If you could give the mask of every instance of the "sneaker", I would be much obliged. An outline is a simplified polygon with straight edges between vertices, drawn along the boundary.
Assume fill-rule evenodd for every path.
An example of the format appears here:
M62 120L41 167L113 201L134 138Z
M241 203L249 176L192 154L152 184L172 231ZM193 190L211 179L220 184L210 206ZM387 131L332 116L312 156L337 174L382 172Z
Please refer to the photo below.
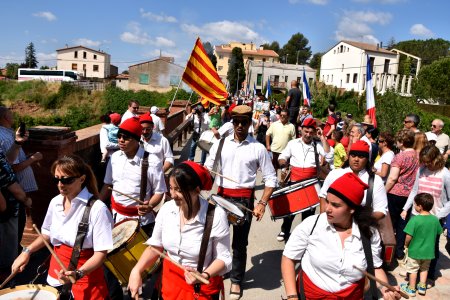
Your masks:
M425 283L423 283L419 282L417 285L417 290L418 294L423 295L423 297L426 293L427 287Z
M431 279L427 279L426 286L427 289L430 289L435 286L435 281Z
M277 237L277 239L276 237L277 241L282 242L285 240L285 234L284 232L280 232Z
M416 295L416 290L410 288L408 283L404 283L400 284L400 289L408 295L412 297L415 297Z

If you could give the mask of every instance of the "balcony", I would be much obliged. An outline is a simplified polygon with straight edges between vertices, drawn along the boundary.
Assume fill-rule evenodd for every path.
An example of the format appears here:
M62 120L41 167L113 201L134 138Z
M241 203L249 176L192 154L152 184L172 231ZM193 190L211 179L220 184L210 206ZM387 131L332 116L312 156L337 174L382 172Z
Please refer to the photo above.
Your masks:
M287 88L287 86L286 82L280 82L276 81L272 82L271 80L270 84L272 88L285 89Z

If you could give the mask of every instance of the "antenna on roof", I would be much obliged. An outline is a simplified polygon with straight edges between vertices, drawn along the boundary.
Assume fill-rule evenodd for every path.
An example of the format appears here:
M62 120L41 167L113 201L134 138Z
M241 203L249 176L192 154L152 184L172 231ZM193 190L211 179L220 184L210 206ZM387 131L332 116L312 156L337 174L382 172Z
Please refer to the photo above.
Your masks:
M162 50L160 48L160 57L162 57Z

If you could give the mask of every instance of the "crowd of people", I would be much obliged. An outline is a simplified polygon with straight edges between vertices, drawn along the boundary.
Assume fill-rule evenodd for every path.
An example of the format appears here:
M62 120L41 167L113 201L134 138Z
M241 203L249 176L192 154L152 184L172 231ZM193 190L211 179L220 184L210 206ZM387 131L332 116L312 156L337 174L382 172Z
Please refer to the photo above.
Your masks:
M153 289L152 299L219 299L223 291L223 277L228 276L231 283L228 299L235 300L243 298L249 236L252 220L261 221L275 192L281 185L286 188L313 179L318 202L301 211L301 223L291 232L295 211L284 217L277 240L286 243L280 264L287 299L362 299L365 292L375 297L379 291L384 299L400 299L400 291L412 296L423 294L435 284L439 254L439 237L450 212L450 172L445 165L450 149L449 137L444 133L442 120L433 120L430 132L418 131L420 120L416 114L405 115L404 128L397 133L379 132L368 115L360 123L350 114L343 116L332 103L328 107L328 115L323 122L314 117L310 107L301 105L303 101L297 82L293 81L284 106L270 103L260 94L254 99L230 101L225 107L196 105L186 117L192 124L193 131L188 159L176 165L168 140L164 136L164 126L154 106L145 114L139 113L139 101L131 100L125 114L109 113L102 116L100 134L101 161L105 174L103 178L96 178L90 166L76 155L66 155L55 160L49 173L60 193L51 200L38 238L27 247L20 247L26 207L31 207L32 201L26 194L38 188L30 166L44 157L39 152L26 156L20 146L28 140L28 132L14 131L12 111L0 106L0 212L0 243L4 250L0 260L1 271L21 272L26 268L32 254L50 243L66 268L62 268L52 256L46 282L68 299L123 299L121 284L127 286L133 298L141 293L147 268L155 265L164 250L166 259L151 276L159 278ZM125 280L115 277L113 270L103 267L103 262L115 247L113 237L115 227L130 219L139 223L139 227L147 238L146 247ZM392 221L391 231L396 243L394 254L408 281L393 290L377 286L372 280L368 285L360 268L387 282L382 250L386 246L380 224L388 218ZM194 162L197 147L207 131L210 149L202 148L200 163ZM225 205L201 195L200 191L210 191L217 185L217 196L229 204ZM255 191L258 173L262 176L263 195L255 202ZM243 215L237 222L229 216L235 208ZM97 180L104 182L99 192Z

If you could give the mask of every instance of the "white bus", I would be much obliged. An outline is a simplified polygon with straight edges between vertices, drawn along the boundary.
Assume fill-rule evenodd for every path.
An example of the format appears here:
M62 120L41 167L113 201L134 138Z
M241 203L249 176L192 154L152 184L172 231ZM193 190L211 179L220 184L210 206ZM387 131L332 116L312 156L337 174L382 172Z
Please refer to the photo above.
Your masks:
M39 80L54 82L57 81L74 81L79 79L79 75L74 71L60 70L48 70L34 69L18 68L18 81Z

